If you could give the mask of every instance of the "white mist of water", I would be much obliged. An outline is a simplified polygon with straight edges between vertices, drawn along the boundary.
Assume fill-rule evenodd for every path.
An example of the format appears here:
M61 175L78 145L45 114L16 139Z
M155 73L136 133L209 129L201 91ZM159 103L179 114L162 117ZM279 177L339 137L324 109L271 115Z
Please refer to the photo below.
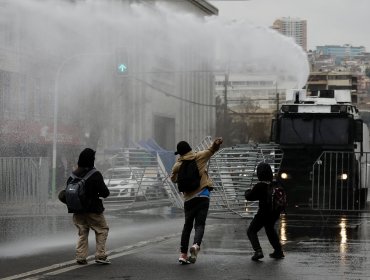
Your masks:
M69 246L73 246L75 242L73 240L77 238L72 234L68 235L64 234L56 234L52 236L43 237L39 238L27 238L7 243L8 244L0 244L0 258L12 258L16 257L23 256L35 255L43 252L47 252L51 250L58 248Z
M112 250L127 245L132 245L138 242L150 240L157 237L180 232L182 225L182 219L170 219L150 221L146 219L142 221L133 221L129 218L114 219L107 215L108 224L110 227L107 243L108 250ZM0 258L12 258L35 255L46 252L56 252L61 249L71 248L71 257L74 253L75 247L78 237L77 230L71 221L63 230L63 232L49 232L45 235L44 230L41 225L38 233L29 233L30 236L17 237L14 241L9 241L5 243L0 243ZM95 233L90 229L89 238L89 248L90 254L93 254L95 249Z
M297 87L302 87L306 82L309 70L307 58L303 50L290 39L283 36L272 30L241 22L227 22L215 16L203 19L190 14L172 10L163 3L154 5L132 5L119 1L59 1L13 0L8 2L7 7L21 26L21 47L30 52L31 58L35 60L38 67L31 70L42 73L43 65L53 64L70 59L69 66L63 74L63 81L68 81L68 87L94 87L101 83L112 82L99 79L99 65L112 60L112 56L120 49L136 50L145 62L143 71L153 71L158 65L157 57L165 57L171 64L170 71L205 71L204 67L205 63L209 71L222 71L264 74L272 74L284 79L288 77L295 82ZM192 69L187 68L186 53L190 51L195 54L197 63L192 63ZM128 66L135 69L135 65Z
M264 75L275 78L277 88L300 88L305 85L309 72L307 54L290 39L270 29L255 26L245 22L228 22L215 16L205 18L170 7L165 3L155 4L153 0L145 4L135 4L129 5L129 1L91 0L82 1L40 0L2 0L0 15L7 28L0 30L0 47L4 46L6 63L0 65L0 69L12 74L9 88L14 89L9 95L8 110L34 118L40 117L45 123L55 116L53 105L54 96L59 96L59 121L81 126L89 142L85 144L96 148L98 140L105 136L106 145L111 145L121 141L127 143L132 138L153 136L151 131L143 133L140 129L151 129L151 126L141 128L142 121L150 116L144 114L155 98L160 95L161 106L171 108L178 106L179 96L184 88L190 88L197 94L202 94L201 89L196 88L200 81L210 83L212 74L239 73L249 75ZM117 76L117 65L127 62L130 74L128 79ZM103 135L104 128L119 128L116 133L108 130L109 135ZM118 130L136 130L140 131L133 136ZM162 93L170 93L173 98L163 98ZM128 53L129 62L120 60ZM130 114L135 114L135 122L131 123ZM52 137L50 128L45 134ZM209 92L204 93L208 101ZM133 88L141 92L134 92Z

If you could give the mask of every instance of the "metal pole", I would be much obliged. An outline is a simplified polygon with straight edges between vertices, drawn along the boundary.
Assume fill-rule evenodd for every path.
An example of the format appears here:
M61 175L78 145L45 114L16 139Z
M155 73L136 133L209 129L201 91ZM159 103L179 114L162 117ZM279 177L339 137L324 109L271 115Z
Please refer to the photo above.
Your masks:
M54 97L54 110L53 131L53 138L52 159L52 175L51 198L54 200L56 196L56 167L57 147L57 132L58 104L58 81L61 70L63 67L65 63L62 63L60 67L59 67L57 71L55 80Z
M229 74L227 73L225 74L224 91L224 109L223 126L223 130L222 128L223 135L222 135L226 143L228 142L228 125L227 121L228 111L228 102L227 95L229 78Z
M279 100L280 96L279 95L277 82L276 80L275 85L276 101L276 107L277 113L275 114L278 114L279 110Z
M54 108L53 131L53 135L52 158L52 167L51 194L51 198L54 200L56 197L56 171L57 149L57 135L58 131L57 127L58 123L58 85L60 74L65 65L71 60L82 56L87 56L108 55L112 55L112 53L81 53L83 54L78 54L71 56L67 58L62 62L57 70L55 78L54 97Z

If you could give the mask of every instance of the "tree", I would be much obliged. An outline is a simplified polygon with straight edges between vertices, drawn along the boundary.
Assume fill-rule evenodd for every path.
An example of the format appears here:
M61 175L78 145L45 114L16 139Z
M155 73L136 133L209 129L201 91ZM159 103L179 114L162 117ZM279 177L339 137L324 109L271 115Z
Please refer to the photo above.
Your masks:
M231 134L234 129L232 126L232 120L230 114L228 113L225 114L225 108L226 104L222 101L220 97L216 97L216 135L222 136L224 140L224 144L226 145L230 145Z
M242 144L247 143L251 141L256 142L268 142L269 140L270 128L272 116L272 112L266 112L261 109L258 101L251 99L245 96L240 102L240 104L229 109L229 115L231 120L230 124L229 129L230 144Z
M365 75L370 78L370 67L369 67L365 69Z
M99 68L94 68L94 71L88 71L90 69L84 67L74 73L77 79L69 76L66 68L67 76L60 80L60 90L61 94L60 103L60 108L61 116L69 116L62 121L67 125L79 126L80 130L81 144L85 147L89 147L96 150L105 128L111 124L111 106L113 102L117 102L118 98L115 89L114 76L103 67Z

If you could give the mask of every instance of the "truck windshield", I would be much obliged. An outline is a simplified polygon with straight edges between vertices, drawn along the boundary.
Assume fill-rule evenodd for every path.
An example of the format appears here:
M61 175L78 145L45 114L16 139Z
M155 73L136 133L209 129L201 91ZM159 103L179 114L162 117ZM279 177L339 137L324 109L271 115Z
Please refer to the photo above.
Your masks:
M350 134L350 119L346 118L284 118L281 119L280 126L280 144L295 144L318 145L345 145L349 144Z

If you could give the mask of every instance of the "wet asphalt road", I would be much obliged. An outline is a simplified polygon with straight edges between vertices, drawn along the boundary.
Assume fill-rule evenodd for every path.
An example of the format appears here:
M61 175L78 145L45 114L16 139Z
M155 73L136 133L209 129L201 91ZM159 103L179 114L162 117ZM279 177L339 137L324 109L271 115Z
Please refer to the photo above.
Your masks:
M252 250L245 233L250 220L231 215L223 218L213 215L209 217L203 244L196 265L181 265L177 263L179 242L183 221L182 212L167 207L153 210L118 213L107 213L107 218L111 228L108 244L112 265L98 265L91 261L88 266L78 266L74 264L73 256L76 233L71 222L71 217L67 215L57 215L46 217L26 217L0 218L1 233L0 246L0 279L181 279L370 279L370 214L337 215L323 216L319 213L303 214L289 214L282 219L278 227L286 255L284 260L269 259L268 255L272 250L262 229L259 236L266 257L259 262L250 261ZM90 243L90 254L94 252L94 238L91 234Z

